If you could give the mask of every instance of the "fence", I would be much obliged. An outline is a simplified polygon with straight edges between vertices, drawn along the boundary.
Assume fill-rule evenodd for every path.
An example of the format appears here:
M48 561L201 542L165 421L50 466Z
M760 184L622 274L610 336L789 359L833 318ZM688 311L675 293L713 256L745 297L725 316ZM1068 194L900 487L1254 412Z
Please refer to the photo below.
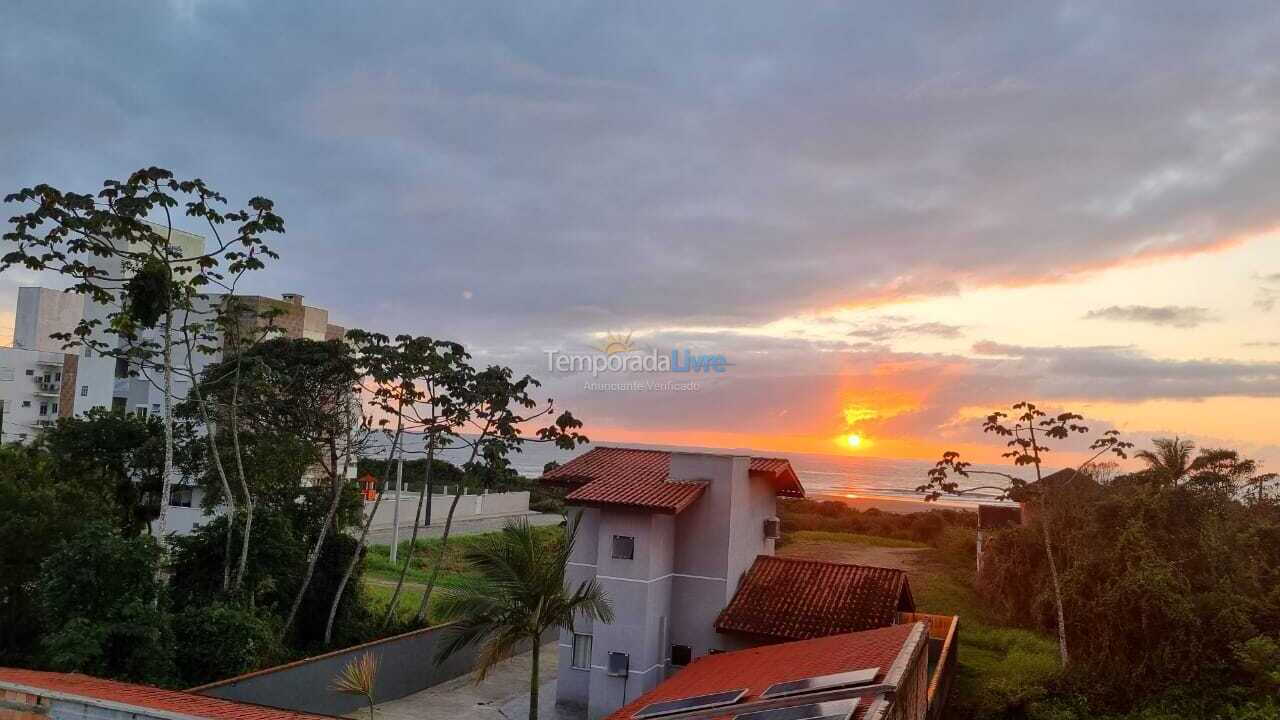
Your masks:
M525 491L478 494L465 494L459 499L454 521L491 517L518 516L528 514L529 493ZM386 528L392 526L395 513L395 493L389 492L383 496L373 520L372 528ZM436 493L431 496L430 524L443 524L455 495ZM399 519L402 527L411 527L418 508L418 494L405 492L399 499ZM366 511L374 506L372 501L366 501Z
M929 629L929 663L932 669L928 690L928 720L940 720L956 669L956 658L958 646L959 617L918 613L899 613L899 623L906 623L924 621Z
M436 652L452 625L446 624L423 629L319 655L194 688L189 691L203 695L297 711L340 716L366 707L364 698L337 693L330 688L331 681L350 661L366 653L372 653L378 661L374 698L379 703L395 700L429 688L467 673L472 669L475 658L474 648L466 648L438 665L435 661ZM552 633L543 642L555 638Z

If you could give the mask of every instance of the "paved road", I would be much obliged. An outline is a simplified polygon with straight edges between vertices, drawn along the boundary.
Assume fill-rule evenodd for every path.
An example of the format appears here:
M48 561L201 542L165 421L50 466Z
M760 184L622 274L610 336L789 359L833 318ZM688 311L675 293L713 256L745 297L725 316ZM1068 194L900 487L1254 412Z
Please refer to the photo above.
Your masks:
M496 516L455 521L450 536L478 534L500 530L513 516ZM540 526L554 525L563 521L563 517L557 514L545 513L532 513L526 516L531 525ZM368 540L369 544L387 545L391 544L392 528L375 528L370 531ZM444 527L443 522L427 526L422 526L419 530L418 538L437 538L442 536ZM407 525L400 528L400 542L408 540L412 533L412 527Z

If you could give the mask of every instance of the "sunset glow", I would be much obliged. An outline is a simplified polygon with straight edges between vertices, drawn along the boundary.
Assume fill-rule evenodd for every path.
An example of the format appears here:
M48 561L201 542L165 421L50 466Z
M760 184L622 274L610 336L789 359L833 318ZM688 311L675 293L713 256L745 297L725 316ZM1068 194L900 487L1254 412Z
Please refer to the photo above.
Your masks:
M855 449L859 448L863 442L863 438L858 434L852 433L845 436L845 441L848 447Z

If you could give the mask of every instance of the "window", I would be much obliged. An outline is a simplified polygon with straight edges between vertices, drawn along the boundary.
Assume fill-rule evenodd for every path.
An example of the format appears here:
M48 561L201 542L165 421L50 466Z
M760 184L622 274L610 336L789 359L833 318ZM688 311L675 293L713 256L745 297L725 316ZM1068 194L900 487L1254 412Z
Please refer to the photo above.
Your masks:
M26 369L25 371L25 375L28 376L34 376L34 370L32 369Z
M80 393L81 397L87 397L89 389L87 385L83 385L85 386L81 386L81 388Z
M22 401L22 407L31 407L31 401L27 400L23 400L25 401Z
M629 536L613 535L612 559L625 559L630 560L634 558L634 538Z
M686 645L680 645L676 644L671 646L671 665L678 667L683 667L690 663L692 658L691 647Z
M160 404L154 402L151 406L152 413L158 413L160 410Z
M50 406L50 412L54 414L57 414L58 410L58 404L57 402L53 402Z
M177 507L184 507L188 508L192 506L192 498L193 492L191 488L175 487L171 491L170 506Z
M136 414L139 419L146 419L148 411L146 405L141 405L136 407Z
M42 402L39 407L38 415L43 416L48 415L48 403Z
M571 666L580 669L590 669L592 645L592 635L585 634L573 633Z
M127 358L121 357L116 358L115 373L115 378L125 378L129 376L129 362Z

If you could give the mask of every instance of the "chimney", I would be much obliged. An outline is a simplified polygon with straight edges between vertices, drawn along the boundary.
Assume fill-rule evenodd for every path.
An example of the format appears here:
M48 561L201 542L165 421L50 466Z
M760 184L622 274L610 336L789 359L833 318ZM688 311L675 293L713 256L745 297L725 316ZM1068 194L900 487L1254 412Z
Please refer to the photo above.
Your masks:
M285 301L296 306L303 306L303 297L301 294L293 293L283 293L281 298Z

